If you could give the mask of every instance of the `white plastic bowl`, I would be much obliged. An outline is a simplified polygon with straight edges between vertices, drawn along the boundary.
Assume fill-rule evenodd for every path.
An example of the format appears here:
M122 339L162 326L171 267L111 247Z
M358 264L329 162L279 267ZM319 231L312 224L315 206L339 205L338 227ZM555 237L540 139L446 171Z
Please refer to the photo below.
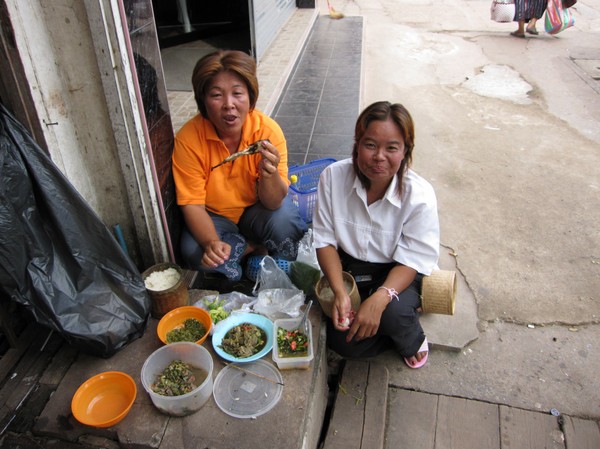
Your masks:
M141 380L144 388L150 396L153 403L161 412L174 416L186 416L199 410L212 395L213 387L213 360L211 355L203 346L190 342L177 342L162 347L152 353L146 360L141 371ZM166 396L155 393L151 387L158 377L170 363L176 360L180 360L194 367L205 370L208 374L205 380L194 390L181 396Z

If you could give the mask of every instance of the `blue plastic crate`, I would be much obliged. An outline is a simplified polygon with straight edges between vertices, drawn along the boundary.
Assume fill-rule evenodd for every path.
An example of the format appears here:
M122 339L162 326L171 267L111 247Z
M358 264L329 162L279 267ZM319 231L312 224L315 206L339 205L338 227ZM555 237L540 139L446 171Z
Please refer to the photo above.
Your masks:
M312 223L312 215L316 204L318 183L322 171L329 165L336 161L336 159L330 158L323 158L311 162L305 165L289 167L288 176L291 180L293 174L297 177L296 182L291 183L288 191L288 195L294 204L298 207L300 215L306 223Z

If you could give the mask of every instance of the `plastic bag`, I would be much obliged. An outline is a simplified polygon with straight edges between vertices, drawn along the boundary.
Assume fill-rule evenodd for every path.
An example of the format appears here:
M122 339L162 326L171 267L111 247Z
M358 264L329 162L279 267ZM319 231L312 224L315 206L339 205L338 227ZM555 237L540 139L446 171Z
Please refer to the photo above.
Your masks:
M204 296L194 303L194 306L202 308L210 313L213 323L213 327L211 328L210 335L213 335L218 324L232 314L243 312L244 313L253 311L252 308L258 300L256 297L251 297L239 292L234 291L226 294L213 294ZM217 305L217 310L210 310L215 308Z
M296 261L312 266L320 271L320 267L318 261L315 247L314 246L313 230L309 229L305 234L299 243L298 250L298 255Z
M145 332L151 306L151 302L139 271L107 228L23 127L0 103L0 291L29 310L36 321L60 333L69 344L83 351L97 356L108 357Z
M289 276L294 285L302 290L306 296L313 295L315 287L322 275L318 261L311 228L305 234L299 243L297 260L291 263Z
M296 289L292 282L285 272L279 267L274 259L269 256L265 256L260 262L260 268L252 294L256 295L260 290L269 289Z
M304 304L305 296L303 291L295 287L287 275L277 264L273 258L266 256L260 263L261 267L258 275L253 294L257 294L258 299L254 306L254 311L266 316L272 320L283 318L300 316L300 307Z
M570 9L563 7L563 0L549 0L545 14L545 31L549 34L557 34L566 29L574 25L575 21Z
M273 321L282 318L298 317L300 314L300 307L304 304L305 296L302 290L294 289L265 289L258 292L258 300L254 306L254 311L266 316Z
M209 311L210 309L207 303L210 303L214 301L221 303L224 310L228 312L238 311L247 312L251 312L253 305L257 302L257 297L252 297L236 291L233 291L229 293L208 295L195 302L194 305Z

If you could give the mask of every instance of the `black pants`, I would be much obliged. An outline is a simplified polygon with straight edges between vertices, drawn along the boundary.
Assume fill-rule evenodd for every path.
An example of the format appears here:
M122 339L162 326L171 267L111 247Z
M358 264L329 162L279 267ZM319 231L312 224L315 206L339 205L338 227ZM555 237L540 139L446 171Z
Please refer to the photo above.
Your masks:
M347 331L339 331L335 329L332 322L328 319L327 338L328 347L344 357L369 357L374 356L385 350L394 349L403 357L409 357L415 355L423 342L425 336L419 321L419 314L417 310L421 304L421 287L422 275L418 273L410 286L398 294L398 300L392 300L383 313L378 331L375 336L359 341L353 340L347 344L346 339ZM339 250L343 270L352 274L355 279L363 301L369 297L378 287L382 286L390 270L397 265L396 263L384 264L375 264L358 260Z

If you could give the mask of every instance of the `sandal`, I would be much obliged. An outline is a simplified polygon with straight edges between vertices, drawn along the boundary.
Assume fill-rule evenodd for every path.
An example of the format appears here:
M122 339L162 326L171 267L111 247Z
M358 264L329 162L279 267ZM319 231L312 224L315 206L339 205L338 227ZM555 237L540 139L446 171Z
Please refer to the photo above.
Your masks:
M527 28L526 31L528 33L534 35L539 35L539 33L535 28L529 29L531 28Z
M427 339L428 338L425 338L421 346L418 350L417 353L422 352L426 352L425 356L419 361L414 362L416 363L411 364L406 356L405 358L404 356L404 360L408 367L413 369L417 369L422 367L427 362L429 350Z
M524 33L522 34L516 31L512 32L509 34L515 37L524 38L525 38L525 34Z

